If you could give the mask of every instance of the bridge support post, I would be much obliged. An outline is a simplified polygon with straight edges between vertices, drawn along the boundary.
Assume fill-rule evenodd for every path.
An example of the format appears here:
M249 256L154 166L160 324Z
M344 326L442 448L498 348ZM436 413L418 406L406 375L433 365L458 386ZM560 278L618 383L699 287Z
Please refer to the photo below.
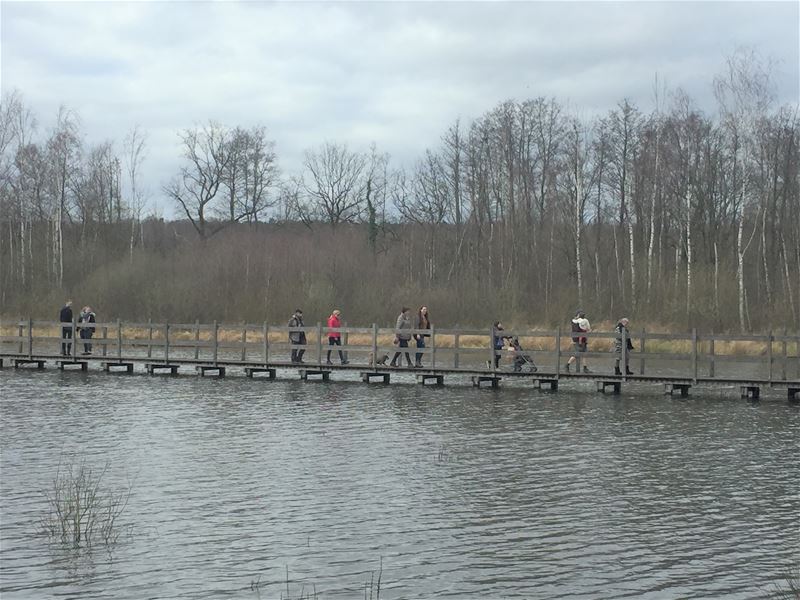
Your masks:
M787 390L788 399L791 401L795 401L800 400L800 387L789 387Z
M147 363L145 366L147 373L151 375L163 374L164 371L169 371L168 375L175 375L178 373L179 365L169 364L158 364Z
M675 392L679 392L681 397L686 397L689 395L689 391L692 385L687 383L664 383L664 394L674 395Z
M432 383L432 385L441 386L444 384L444 376L440 374L417 374L417 381L419 384L426 385Z
M760 396L760 386L744 385L745 386L740 386L741 398L747 398L755 400L758 400Z
M216 372L216 378L224 378L226 373L226 368L219 366L196 366L195 369L198 374L202 377L205 377L208 372Z
M558 391L558 379L552 378L554 379L538 379L534 380L536 388L541 390L545 386L549 387L550 391Z
M245 375L249 378L254 378L254 375L260 373L265 373L267 374L265 378L270 380L274 380L276 376L276 371L274 368L262 367L245 367Z
M17 369L31 365L35 365L37 370L43 370L46 361L42 360L28 359L14 359L14 368Z
M326 382L329 381L329 377L331 372L330 370L312 369L300 369L299 372L300 378L306 382L310 377L319 377L321 380Z
M103 362L102 365L103 370L107 372L121 372L113 370L116 368L124 369L127 374L133 373L134 369L133 363L107 362Z
M489 375L476 375L472 377L472 382L474 387L483 387L487 384L493 388L498 388L500 383L501 378L497 376Z
M612 381L598 380L596 383L598 392L605 393L608 388L612 389L613 394L617 395L621 393L621 381Z
M367 383L371 383L374 381L378 381L384 384L390 384L390 374L382 372L373 372L366 371L361 373L361 378L363 382Z
M70 367L75 366L79 367L81 371L87 371L88 367L88 362L84 361L66 360L57 360L56 363L59 369L63 371L66 367Z

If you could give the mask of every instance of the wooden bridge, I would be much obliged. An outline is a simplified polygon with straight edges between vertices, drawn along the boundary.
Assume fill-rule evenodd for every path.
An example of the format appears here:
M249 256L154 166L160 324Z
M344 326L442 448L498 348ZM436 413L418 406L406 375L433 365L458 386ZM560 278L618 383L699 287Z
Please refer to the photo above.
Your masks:
M198 375L224 377L229 369L238 369L247 376L275 379L278 373L294 372L304 379L318 378L327 381L334 373L357 372L363 382L389 383L394 374L411 374L419 383L442 385L446 379L471 381L472 385L498 387L503 379L524 380L539 388L555 390L565 381L595 381L598 391L619 393L628 382L662 385L665 392L686 395L693 386L725 386L739 389L742 397L758 398L763 388L785 389L790 400L800 396L800 338L799 334L729 335L698 333L655 333L642 330L629 334L635 349L618 354L611 352L616 336L615 332L582 334L589 338L589 352L579 353L569 373L563 368L572 353L571 331L505 330L503 336L517 337L523 350L494 350L492 329L479 330L453 329L403 330L407 334L425 334L425 348L417 348L413 338L407 350L394 344L395 329L372 327L340 327L341 346L328 346L329 329L319 324L311 327L293 328L265 324L131 323L118 321L94 324L93 339L80 339L81 325L28 319L0 324L0 367L44 369L49 362L61 369L87 370L93 364L109 372L133 373L137 364L150 374L177 374L180 369L193 369ZM419 354L423 366L389 366L389 360L400 351L399 365ZM302 345L289 344L289 332L305 332L307 341ZM290 350L305 350L302 364L290 361ZM619 357L623 375L614 375L614 364ZM349 359L340 365L339 350ZM91 353L85 353L84 343L91 343ZM69 344L67 354L61 354L62 344ZM634 374L624 374L626 361ZM496 353L500 355L499 365L495 366Z

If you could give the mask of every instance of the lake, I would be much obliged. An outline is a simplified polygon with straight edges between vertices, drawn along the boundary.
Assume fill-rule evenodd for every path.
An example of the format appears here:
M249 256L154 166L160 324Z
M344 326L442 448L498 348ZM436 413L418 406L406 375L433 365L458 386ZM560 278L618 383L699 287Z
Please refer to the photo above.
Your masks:
M314 598L377 598L392 599L427 598L751 598L769 595L800 557L800 405L787 402L783 391L754 402L738 399L738 389L693 394L685 399L662 396L656 387L625 386L622 396L596 394L593 382L564 385L558 393L539 392L520 382L497 390L462 387L424 388L416 384L368 385L358 382L304 383L299 381L110 375L99 372L16 371L0 370L1 449L0 496L0 594L4 600L62 598ZM102 482L111 490L130 486L132 496L123 517L125 532L114 547L70 548L54 543L38 531L48 506L44 495L67 456L106 472Z

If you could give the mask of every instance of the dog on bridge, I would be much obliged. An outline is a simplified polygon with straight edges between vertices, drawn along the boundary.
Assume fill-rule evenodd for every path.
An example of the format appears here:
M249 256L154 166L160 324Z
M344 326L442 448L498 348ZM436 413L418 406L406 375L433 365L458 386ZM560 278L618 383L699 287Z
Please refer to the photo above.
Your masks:
M369 357L369 361L368 365L371 367L380 365L381 366L386 366L386 362L389 358L389 354L383 354L376 363L375 358L375 353L370 353Z

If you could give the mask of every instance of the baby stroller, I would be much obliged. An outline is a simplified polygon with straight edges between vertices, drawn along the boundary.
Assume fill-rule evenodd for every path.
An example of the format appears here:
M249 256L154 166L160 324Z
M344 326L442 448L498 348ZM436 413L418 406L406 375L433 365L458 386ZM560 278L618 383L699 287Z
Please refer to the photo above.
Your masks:
M529 354L525 354L521 346L517 337L516 336L510 339L510 348L514 351L513 368L513 372L521 372L526 365L527 365L530 372L535 372L538 370L532 358Z

